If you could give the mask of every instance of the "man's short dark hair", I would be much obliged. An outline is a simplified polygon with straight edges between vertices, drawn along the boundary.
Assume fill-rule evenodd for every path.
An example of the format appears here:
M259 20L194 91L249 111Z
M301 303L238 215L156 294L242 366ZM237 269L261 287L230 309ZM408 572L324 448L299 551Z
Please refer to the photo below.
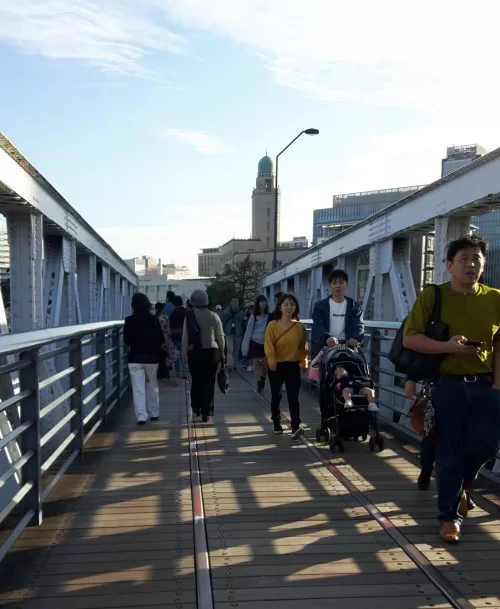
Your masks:
M177 295L172 299L172 303L175 307L179 307L183 306L183 300L181 296L177 296Z
M275 299L278 300L280 299L283 293L284 292L278 291L280 292L277 292L274 296Z
M464 236L449 243L447 250L446 259L448 262L452 262L459 251L470 248L479 248L482 254L486 257L488 250L488 242L484 239L478 236Z
M175 296L175 292L171 291L167 291L166 296L166 298L168 302L172 302L172 301Z
M330 284L335 280L342 280L348 283L348 274L342 269L334 269L330 274L328 280Z

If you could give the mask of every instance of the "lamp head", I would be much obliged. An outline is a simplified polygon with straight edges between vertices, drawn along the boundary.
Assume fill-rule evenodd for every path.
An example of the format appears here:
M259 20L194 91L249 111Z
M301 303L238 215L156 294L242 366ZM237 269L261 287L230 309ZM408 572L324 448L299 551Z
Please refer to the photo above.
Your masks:
M314 128L309 128L304 131L305 134L310 135L317 135L319 134L319 130Z

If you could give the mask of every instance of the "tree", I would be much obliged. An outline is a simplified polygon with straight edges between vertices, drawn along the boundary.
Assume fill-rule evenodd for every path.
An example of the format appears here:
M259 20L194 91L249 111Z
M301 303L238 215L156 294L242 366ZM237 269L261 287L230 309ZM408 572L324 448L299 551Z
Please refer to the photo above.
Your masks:
M249 254L244 260L236 263L233 267L226 265L223 271L217 274L207 289L210 301L214 305L219 304L225 307L229 305L231 299L235 297L239 299L241 305L254 301L259 292L262 271L258 269L257 263L253 260Z

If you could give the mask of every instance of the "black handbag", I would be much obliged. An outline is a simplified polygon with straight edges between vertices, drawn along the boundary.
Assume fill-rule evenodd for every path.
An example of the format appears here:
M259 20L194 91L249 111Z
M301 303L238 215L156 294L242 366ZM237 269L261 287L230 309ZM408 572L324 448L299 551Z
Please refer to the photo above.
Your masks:
M225 364L221 361L221 367L217 374L217 383L220 390L223 394L227 394L229 390L229 376Z
M389 360L394 364L396 373L409 374L415 380L429 379L436 376L439 372L440 366L446 355L442 354L422 354L407 348L403 347L404 329L407 317L404 319L394 339L388 355ZM449 339L449 327L441 321L441 291L438 285L432 284L425 289L434 288L434 303L432 312L426 328L425 335L435 340L445 342Z

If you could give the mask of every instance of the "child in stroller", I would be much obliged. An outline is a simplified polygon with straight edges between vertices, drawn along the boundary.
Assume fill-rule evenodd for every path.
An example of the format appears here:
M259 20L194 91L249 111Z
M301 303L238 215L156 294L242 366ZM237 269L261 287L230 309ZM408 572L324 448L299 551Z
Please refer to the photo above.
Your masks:
M372 452L377 445L380 451L384 449L384 438L380 435L377 416L378 407L375 401L374 383L370 380L368 364L362 352L358 349L353 349L346 345L338 345L324 349L321 359L320 405L321 413L321 427L317 429L316 436L317 442L328 441L332 453L337 448L344 453L344 441L353 438L356 442L360 436L365 441L372 426L374 434L370 436L369 447Z
M378 412L379 410L375 400L374 384L372 380L367 377L356 376L350 375L344 366L340 365L335 368L334 375L335 380L334 387L336 394L344 399L344 407L347 409L354 407L352 399L352 395L358 395L365 398L368 404L367 410L371 412Z

